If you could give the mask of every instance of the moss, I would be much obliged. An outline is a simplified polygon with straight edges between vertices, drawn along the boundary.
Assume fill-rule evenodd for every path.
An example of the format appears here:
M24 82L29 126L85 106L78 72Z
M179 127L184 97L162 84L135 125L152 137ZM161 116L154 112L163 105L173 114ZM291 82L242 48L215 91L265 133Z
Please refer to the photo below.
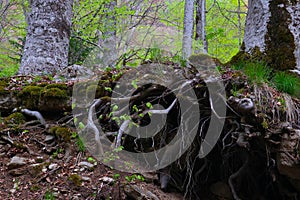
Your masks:
M267 53L266 59L267 63L276 69L283 70L294 69L296 65L296 59L294 54L295 46L294 35L290 32L289 25L290 21L291 23L291 18L290 13L285 9L289 3L287 0L281 0L280 2L277 0L275 1L271 1L269 6L271 14L269 23L267 27L268 31L265 38L266 42L266 55ZM281 3L286 5L284 6L277 6Z
M56 88L60 89L61 90L67 90L67 86L65 84L61 83L55 83L53 84L49 84L45 86L45 89Z
M35 192L41 189L41 187L40 186L35 184L36 185L32 185L30 188L30 191L33 192Z
M0 95L3 94L7 94L10 92L6 89L5 88L9 85L8 82L10 80L4 79L0 79Z
M80 185L81 187L82 182L82 178L77 174L72 174L69 176L69 180L73 182L75 185L79 187Z
M62 90L58 88L50 88L48 89L44 88L46 89L42 91L41 96L45 98L56 98L63 99L67 97L67 95L66 91Z
M21 100L23 105L27 108L32 109L37 108L39 102L40 94L43 89L44 88L35 85L32 85L24 87L22 91L18 94L18 96Z
M51 128L50 129L50 133L54 135L58 138L63 140L65 142L69 142L71 140L72 132L70 129L71 128L56 126Z
M5 118L4 121L7 124L21 124L25 122L25 117L22 113L18 112L16 112L12 114Z

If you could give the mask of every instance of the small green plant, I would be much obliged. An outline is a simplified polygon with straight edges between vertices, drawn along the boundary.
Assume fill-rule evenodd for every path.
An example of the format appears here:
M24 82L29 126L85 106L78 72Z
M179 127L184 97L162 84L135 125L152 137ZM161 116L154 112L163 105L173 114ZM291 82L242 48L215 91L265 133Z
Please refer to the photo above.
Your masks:
M79 137L78 136L77 140L76 144L77 142L78 151L83 152L85 151L85 146L83 140Z
M117 173L113 175L113 178L116 180L120 178L120 174L118 173Z
M63 150L64 149L60 148L58 149L54 152L52 154L52 158L56 158L58 155L58 154L63 152Z
M250 63L246 63L244 68L244 72L247 76L251 82L258 84L267 83L271 73L271 69L265 64L262 62L248 62Z
M88 157L87 160L88 162L93 163L97 161L92 157Z
M139 174L133 174L130 176L125 176L125 178L128 182L132 182L136 180L143 181L146 179L141 175Z
M272 81L277 89L280 91L285 92L291 95L299 95L300 87L300 82L299 78L292 74L288 74L290 73L279 71L281 72L276 72L274 77L272 80Z
M44 199L47 200L55 200L55 196L54 193L48 190L45 192Z

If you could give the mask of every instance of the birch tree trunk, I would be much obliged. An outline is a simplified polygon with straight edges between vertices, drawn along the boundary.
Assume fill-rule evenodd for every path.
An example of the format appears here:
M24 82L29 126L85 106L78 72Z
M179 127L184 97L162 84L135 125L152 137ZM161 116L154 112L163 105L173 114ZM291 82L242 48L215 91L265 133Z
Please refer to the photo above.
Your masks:
M68 63L68 53L70 32L71 24L73 0L36 0L31 2L30 11L27 15L28 25L25 45L20 68L18 73L25 75L32 74L37 75L50 74L54 74L58 71L66 67Z
M278 0L249 0L244 39L244 51L252 55L258 55L271 66L279 70L292 70L300 74L300 1Z
M206 35L206 29L205 31L206 23L206 0L196 0L196 31L195 40L200 41L202 41L203 45L203 53L208 53L208 45ZM198 53L200 52L195 52Z
M194 9L194 0L187 0L185 1L184 14L184 27L182 45L182 52L183 58L188 58L192 53L192 43L193 27Z

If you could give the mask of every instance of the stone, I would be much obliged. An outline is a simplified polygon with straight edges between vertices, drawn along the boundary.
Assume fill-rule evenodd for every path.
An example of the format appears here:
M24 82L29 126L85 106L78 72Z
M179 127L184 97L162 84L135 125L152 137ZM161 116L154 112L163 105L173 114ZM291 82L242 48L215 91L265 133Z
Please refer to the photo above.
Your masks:
M98 180L101 181L103 181L101 182L111 185L109 184L113 184L115 180L112 178L108 177L104 176L106 177L102 177Z
M132 199L147 200L159 200L159 199L156 195L149 191L145 190L140 187L136 185L127 185L124 187L124 191L128 197Z
M46 135L46 137L44 141L44 142L49 144L53 142L55 138L55 136L53 135Z
M28 163L28 159L23 157L15 156L14 156L7 165L9 170L10 170L14 169L19 168L27 164Z
M94 167L94 165L88 162L83 161L79 163L78 166L83 167L90 169Z
M48 167L49 170L53 170L58 168L58 164L54 163L51 163Z

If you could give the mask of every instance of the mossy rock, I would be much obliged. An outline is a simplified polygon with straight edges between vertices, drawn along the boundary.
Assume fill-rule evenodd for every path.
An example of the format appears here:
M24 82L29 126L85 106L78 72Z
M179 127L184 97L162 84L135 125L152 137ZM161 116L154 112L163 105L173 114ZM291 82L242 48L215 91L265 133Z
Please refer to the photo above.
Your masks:
M24 123L26 118L25 117L22 113L18 112L14 112L16 113L13 113L4 119L5 124L16 124L18 125Z
M41 97L46 98L54 98L63 99L67 98L67 94L65 90L62 90L58 88L52 87L54 88L49 87L51 88L44 87L46 88L41 92Z
M67 86L65 84L61 83L55 83L53 84L49 84L45 86L45 89L56 88L58 88L62 90L67 90Z
M27 86L23 88L21 92L20 92L18 96L22 98L25 97L30 97L34 98L39 97L41 92L43 89L42 87L33 85L29 85L31 86Z
M57 126L50 128L50 133L54 135L58 138L64 141L65 142L69 142L71 140L72 132L70 128L64 127Z
M30 85L31 86L26 86L18 95L18 96L21 100L22 104L27 108L32 109L36 109L38 106L40 95L43 88L38 86Z

